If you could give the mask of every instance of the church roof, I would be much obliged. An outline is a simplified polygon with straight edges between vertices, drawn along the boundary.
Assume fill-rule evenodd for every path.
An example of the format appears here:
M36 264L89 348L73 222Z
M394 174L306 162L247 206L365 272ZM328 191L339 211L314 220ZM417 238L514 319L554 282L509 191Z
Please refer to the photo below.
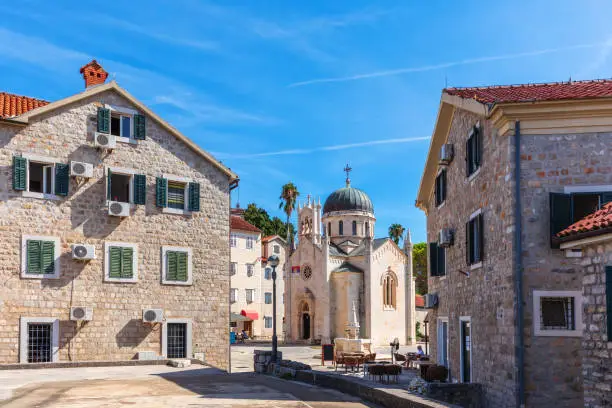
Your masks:
M332 242L330 242L329 249L329 254L332 256L345 256L348 254L345 252L338 246Z
M332 273L339 272L364 272L362 269L346 261L339 266L333 270L332 269Z
M337 211L364 211L374 214L373 205L368 195L363 190L351 187L347 182L347 186L339 189L330 194L324 203L323 212L324 214Z
M365 240L362 240L359 246L353 250L348 254L341 248L337 245L332 242L331 241L329 247L330 251L329 252L330 256L363 256L365 253ZM373 249L374 251L381 247L384 243L391 239L389 238L377 238L372 240L373 242Z

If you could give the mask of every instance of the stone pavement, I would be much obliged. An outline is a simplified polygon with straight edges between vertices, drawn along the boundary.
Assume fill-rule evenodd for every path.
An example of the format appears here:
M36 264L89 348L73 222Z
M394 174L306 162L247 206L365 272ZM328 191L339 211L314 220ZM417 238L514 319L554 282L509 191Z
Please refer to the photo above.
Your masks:
M65 369L5 371L0 373L0 382L5 396L12 391L10 399L0 402L2 408L30 407L73 408L134 406L151 407L204 407L219 408L223 407L336 408L352 408L375 407L356 398L334 391L266 376L257 376L251 373L228 375L209 368L194 367L187 369L179 369L161 366L141 367L112 367Z

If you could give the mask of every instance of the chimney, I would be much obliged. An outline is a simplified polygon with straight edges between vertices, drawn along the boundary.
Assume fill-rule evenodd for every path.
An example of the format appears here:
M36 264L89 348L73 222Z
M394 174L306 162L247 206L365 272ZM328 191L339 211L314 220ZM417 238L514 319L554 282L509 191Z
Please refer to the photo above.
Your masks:
M80 68L80 73L82 74L85 81L85 87L88 88L92 86L102 84L107 80L108 74L98 62L94 59L92 61Z

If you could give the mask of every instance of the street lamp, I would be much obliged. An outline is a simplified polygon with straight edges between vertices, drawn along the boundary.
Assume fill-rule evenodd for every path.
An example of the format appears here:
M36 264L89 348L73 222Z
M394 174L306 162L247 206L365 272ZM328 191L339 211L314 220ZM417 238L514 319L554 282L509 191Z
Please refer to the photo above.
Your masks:
M275 363L277 360L277 324L276 301L276 268L280 261L277 255L273 255L268 258L268 263L272 268L273 292L273 324L272 347L272 358Z

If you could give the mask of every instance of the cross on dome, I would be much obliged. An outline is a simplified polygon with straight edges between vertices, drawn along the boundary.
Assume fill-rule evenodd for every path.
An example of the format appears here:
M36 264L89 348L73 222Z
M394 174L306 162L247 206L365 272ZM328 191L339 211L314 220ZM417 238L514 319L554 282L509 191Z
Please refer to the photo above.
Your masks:
M349 175L352 170L348 163L347 163L344 169L343 169L346 173L346 187L350 187L350 180Z

